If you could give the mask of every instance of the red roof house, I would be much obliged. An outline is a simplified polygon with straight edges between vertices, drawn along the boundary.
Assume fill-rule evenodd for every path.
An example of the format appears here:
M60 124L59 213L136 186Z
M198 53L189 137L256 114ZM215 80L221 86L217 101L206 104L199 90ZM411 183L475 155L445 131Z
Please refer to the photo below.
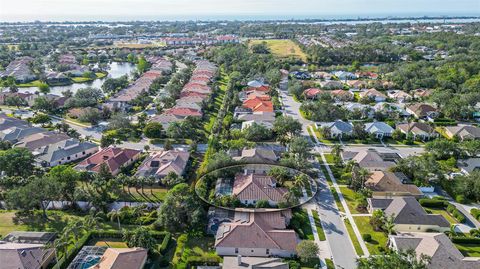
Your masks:
M102 165L106 165L108 169L112 175L116 175L120 172L120 168L129 165L138 159L140 156L141 151L132 149L125 149L113 147L107 147L92 155L78 164L75 169L83 171L95 172L99 172Z

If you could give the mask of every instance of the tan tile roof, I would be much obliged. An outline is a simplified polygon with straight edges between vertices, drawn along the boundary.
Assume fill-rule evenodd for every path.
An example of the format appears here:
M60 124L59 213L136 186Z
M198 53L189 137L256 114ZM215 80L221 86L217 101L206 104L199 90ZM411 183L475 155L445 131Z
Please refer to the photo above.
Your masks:
M90 269L142 269L145 263L147 256L147 250L142 248L108 248L105 252L101 258L100 263L89 268Z
M256 248L281 249L294 252L297 244L298 238L294 230L286 230L286 221L288 217L289 210L280 212L256 213L249 213L244 217L231 223L223 223L217 233L215 247Z
M381 192L398 193L402 193L419 196L423 194L418 187L412 184L403 184L400 179L395 173L389 172L377 171L373 171L370 176L365 183L366 187L374 191Z
M287 191L287 189L282 187L276 187L276 181L273 177L264 175L256 174L252 174L244 175L240 174L235 177L232 193L237 196L241 200L264 200L278 202L282 200L284 195Z

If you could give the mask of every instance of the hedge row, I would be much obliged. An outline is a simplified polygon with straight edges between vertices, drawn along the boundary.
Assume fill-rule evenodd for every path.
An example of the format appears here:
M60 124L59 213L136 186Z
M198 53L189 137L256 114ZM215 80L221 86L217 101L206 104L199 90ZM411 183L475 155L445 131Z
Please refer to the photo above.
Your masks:
M65 257L65 254L60 260L59 258L57 262L53 268L54 269L66 269L70 263L71 263L78 253L82 248L91 238L91 232L88 232L78 240L78 244L74 245L72 250L69 251L67 257Z
M187 258L187 265L192 266L201 266L199 265L212 266L217 265L221 262L221 258L219 256L213 255L211 256L191 256Z
M423 198L421 199L419 199L419 203L423 206L425 207L438 208L445 208L447 205L448 207L448 202L441 200L437 199L433 199Z
M472 244L476 244L480 245L480 238L470 237L454 237L451 239L453 243L459 243Z
M447 211L455 217L459 222L464 223L466 220L466 218L454 205L450 204L447 207Z

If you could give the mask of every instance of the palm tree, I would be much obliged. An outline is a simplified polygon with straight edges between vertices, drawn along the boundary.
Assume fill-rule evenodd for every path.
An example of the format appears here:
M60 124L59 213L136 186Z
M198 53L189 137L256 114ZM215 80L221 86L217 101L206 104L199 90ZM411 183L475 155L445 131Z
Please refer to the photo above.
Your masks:
M57 261L59 258L58 253L63 253L61 254L65 257L68 256L68 250L69 238L69 234L62 233L52 244L55 249L56 253Z
M65 228L65 233L70 234L72 235L75 243L75 247L77 247L78 241L80 236L84 229L83 222L79 220L72 222L68 225Z
M100 225L102 219L98 216L98 214L95 210L91 210L91 212L85 217L84 222L84 226L86 227L90 227L98 229Z
M335 166L336 165L341 165L342 161L342 159L341 154L343 150L343 148L340 144L336 144L332 146L332 148L331 152L334 157Z
M154 176L150 176L146 178L146 182L147 184L150 188L150 193L153 197L153 186L156 182L157 181L155 177Z
M113 210L107 214L107 218L108 216L111 222L115 221L116 218L118 225L118 229L121 230L121 227L120 218L122 214L121 213L119 210Z
M394 234L395 232L394 227L395 229L394 217L393 215L391 216L384 217L384 221L383 228L387 233L389 235Z

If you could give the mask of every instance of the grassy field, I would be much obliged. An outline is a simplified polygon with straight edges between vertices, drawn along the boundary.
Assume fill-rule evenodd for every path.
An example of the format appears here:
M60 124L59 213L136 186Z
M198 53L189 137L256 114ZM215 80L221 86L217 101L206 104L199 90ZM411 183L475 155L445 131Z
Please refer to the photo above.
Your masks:
M328 172L327 171L326 167L324 165L320 165L322 171L329 185L333 184L330 176ZM321 159L319 156L319 160L321 163Z
M273 54L279 57L288 57L292 56L299 59L303 61L307 61L307 56L296 43L291 40L269 39L271 40L254 40L250 41L249 45L259 44L265 42L267 46Z
M356 195L357 195L353 190L348 188L349 187L340 187L340 189L344 198L347 203L349 209L352 214L357 214L364 213L357 210L357 207L358 203L356 200Z
M356 236L353 230L353 228L348 219L345 219L344 221L351 240L353 244L355 250L358 256L363 256L364 254L364 253Z
M315 224L320 241L325 241L326 239L326 237L322 226L321 223L318 213L316 210L312 210L312 214L315 221Z
M369 222L370 221L370 217L366 217L362 216L363 217L354 217L354 219L361 234L369 234L373 237L371 242L365 242L369 251L371 255L380 254L378 247L385 247L387 243L388 237L384 232L380 231L374 231L372 227Z
M476 244L455 244L455 245L460 251L464 256L469 257L480 257L480 245Z

